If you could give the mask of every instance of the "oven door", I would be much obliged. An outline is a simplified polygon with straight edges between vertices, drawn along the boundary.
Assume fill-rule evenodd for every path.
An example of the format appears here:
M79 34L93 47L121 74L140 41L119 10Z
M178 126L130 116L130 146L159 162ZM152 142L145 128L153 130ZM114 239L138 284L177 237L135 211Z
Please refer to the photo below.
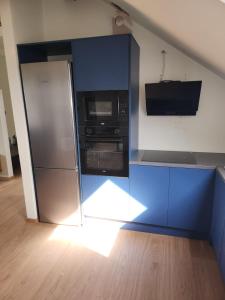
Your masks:
M81 166L82 174L87 174L108 175L115 176L128 177L128 141L127 137L123 137L118 139L106 138L102 139L98 138L84 138L84 142L81 142Z

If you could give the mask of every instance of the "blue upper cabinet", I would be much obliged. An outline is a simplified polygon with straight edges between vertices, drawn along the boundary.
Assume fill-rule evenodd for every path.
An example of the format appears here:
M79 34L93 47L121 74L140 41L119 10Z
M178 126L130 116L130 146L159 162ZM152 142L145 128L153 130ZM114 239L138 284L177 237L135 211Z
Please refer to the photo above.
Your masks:
M72 52L74 64L74 78L76 91L112 90L128 90L129 86L130 54L131 35L113 35L111 36L98 37L81 39L72 41Z
M218 259L219 261L221 256L222 242L225 224L225 183L223 179L220 174L217 174L216 178L214 199L212 223L211 232L211 239ZM225 250L225 240L224 242L224 252ZM225 262L225 257L224 259L224 264Z
M170 170L170 188L169 199L168 222L168 226L188 230L195 231L208 234L210 227L211 221L212 201L213 197L214 177L215 171L210 169L172 168Z
M165 167L158 167L135 165L130 165L130 193L133 200L145 207L142 213L138 214L134 220L136 222L147 224L166 226L167 224L168 199L169 183L169 168Z

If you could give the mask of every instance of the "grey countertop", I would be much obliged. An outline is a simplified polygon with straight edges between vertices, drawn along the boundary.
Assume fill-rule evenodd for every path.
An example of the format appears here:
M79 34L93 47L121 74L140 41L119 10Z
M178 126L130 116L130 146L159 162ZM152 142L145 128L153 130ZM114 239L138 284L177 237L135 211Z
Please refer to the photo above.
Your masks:
M219 174L220 174L224 181L225 184L225 168L223 167L219 167L217 170Z
M134 152L133 153L131 159L131 164L147 165L164 166L176 167L195 168L215 168L222 167L222 170L225 165L225 153L216 153L194 152L172 151L145 150L139 150Z

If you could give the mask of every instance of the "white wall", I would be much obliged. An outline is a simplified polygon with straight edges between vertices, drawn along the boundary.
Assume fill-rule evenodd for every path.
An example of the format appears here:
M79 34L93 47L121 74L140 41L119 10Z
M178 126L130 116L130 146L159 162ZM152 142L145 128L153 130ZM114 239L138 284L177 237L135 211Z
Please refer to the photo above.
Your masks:
M10 2L11 11L13 20L14 30L14 34L16 43L33 42L41 41L43 38L42 10L42 0L7 0L7 2Z
M83 37L112 34L112 23L111 18L114 14L114 10L107 4L100 0L77 0L76 2L72 0L42 0L43 16L43 26L44 36L45 40L64 39L78 37Z
M40 7L41 1L27 0L0 0L0 15L2 23L2 29L8 75L10 91L12 102L13 112L16 130L20 159L23 182L26 210L28 218L35 219L37 218L37 212L34 187L30 153L27 130L21 84L18 63L16 43L34 40L41 38L42 27L38 25L42 25L41 16L41 9Z
M157 33L171 43L198 60L225 78L225 62L224 58L225 46L224 32L223 28L225 27L225 0L139 0L113 0L124 8L135 18L143 23L143 25Z
M143 149L177 150L190 151L215 152L225 152L225 120L224 116L225 108L225 81L216 75L190 59L148 31L137 25L135 27L134 34L141 48L140 73L140 111L139 146ZM196 117L176 117L172 116L164 117L155 117L147 116L145 112L145 101L144 84L147 82L158 82L162 64L161 51L163 49L167 50L167 59L165 79L171 80L202 80L203 82L200 100L199 110Z
M11 158L9 142L8 137L7 122L6 124L5 110L2 90L0 90L0 160L1 166L0 173L0 177L12 177L13 175L12 163Z
M8 77L6 63L5 55L4 51L3 40L1 36L0 38L0 89L1 89L3 93L5 109L6 113L6 118L8 130L9 137L12 137L14 134L15 136L15 128L13 114L11 100L9 88Z
M225 81L213 73L190 59L182 53L147 30L134 22L133 33L141 48L140 73L140 110L139 147L143 149L178 150L214 152L225 152L225 120L224 116L225 106ZM78 0L76 3L71 0L64 1L60 0L43 0L43 9L44 39L47 40L82 37L87 36L107 35L112 33L111 23L111 19L115 12L110 6L99 0ZM158 81L161 70L161 50L164 49L167 51L166 79L185 80L203 80L203 84L199 110L197 117L154 117L146 116L145 109L144 83Z

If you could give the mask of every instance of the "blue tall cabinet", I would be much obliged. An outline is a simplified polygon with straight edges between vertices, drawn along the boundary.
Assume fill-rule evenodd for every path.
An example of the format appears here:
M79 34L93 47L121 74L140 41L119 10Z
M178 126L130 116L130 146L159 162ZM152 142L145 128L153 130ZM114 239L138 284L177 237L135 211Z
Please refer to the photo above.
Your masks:
M75 92L90 91L119 90L127 90L129 93L129 157L131 156L131 152L138 149L138 120L139 98L139 69L140 49L134 37L130 34L125 34L121 35L114 35L99 37L77 39L72 41L73 71L73 76Z
M140 51L137 43L131 34L125 34L123 35L117 35L89 38L79 39L72 41L72 52L74 64L73 73L75 92L88 91L119 90L127 90L129 95L129 158L132 151L136 150L138 146L138 126L139 72L139 59ZM107 176L89 175L81 175L81 184L82 206L84 215L105 218L127 221L131 221L136 215L136 209L143 210L143 205L138 205L137 201L131 200L129 192L129 178Z

